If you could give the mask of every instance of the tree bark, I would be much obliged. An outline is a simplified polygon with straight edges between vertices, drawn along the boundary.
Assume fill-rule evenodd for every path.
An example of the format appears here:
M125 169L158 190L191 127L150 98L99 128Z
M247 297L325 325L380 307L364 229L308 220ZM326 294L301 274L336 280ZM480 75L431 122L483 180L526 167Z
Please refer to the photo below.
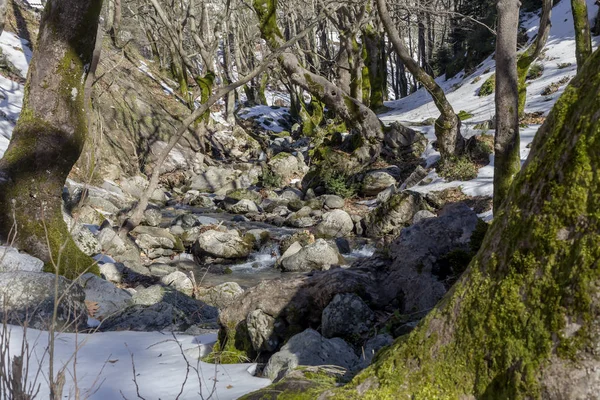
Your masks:
M518 110L517 44L518 24L520 2L516 0L499 0L497 4L498 16L496 46L496 87L495 91L496 121L494 172L494 192L493 197L494 211L497 211L506 197L513 179L520 169L519 129Z
M576 46L576 51L577 69L579 72L583 65L592 52L591 37L586 0L571 0L572 12L574 23Z
M439 148L442 158L447 158L462 154L465 145L465 141L460 132L460 128L461 122L448 101L442 89L435 81L411 56L397 30L391 18L387 9L386 0L376 0L378 11L386 32L396 51L402 62L415 78L423 85L433 98L434 103L440 112L440 115L436 121L435 126L435 132Z
M67 176L80 155L88 132L85 102L85 77L92 61L102 0L49 0L42 16L38 41L29 70L22 111L8 148L0 164L0 236L5 240L16 233L16 246L43 260L50 269L56 264L60 273L72 278L85 270L98 272L97 267L93 267L93 260L82 253L73 241L62 216L62 191Z

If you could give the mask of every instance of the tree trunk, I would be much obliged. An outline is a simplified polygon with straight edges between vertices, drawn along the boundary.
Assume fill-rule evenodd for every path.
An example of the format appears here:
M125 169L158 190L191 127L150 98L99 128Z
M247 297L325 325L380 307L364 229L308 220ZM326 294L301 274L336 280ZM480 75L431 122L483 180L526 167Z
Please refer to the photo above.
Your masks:
M4 29L6 17L7 9L7 1L9 0L0 0L0 35L1 35Z
M326 79L309 71L301 65L297 57L289 51L284 51L279 57L279 62L282 68L288 75L292 83L307 91L316 97L332 110L350 126L360 133L362 139L353 154L357 163L363 166L375 160L379 155L384 134L382 124L374 112ZM254 0L253 5L260 21L261 34L273 51L282 46L283 38L276 22L276 16L277 0Z
M543 0L542 11L540 18L538 33L535 42L524 51L518 59L517 64L519 101L518 110L519 116L523 115L526 99L527 90L525 81L530 67L537 58L545 46L550 32L551 25L550 23L553 0Z
M280 396L295 394L297 399L458 399L572 399L596 398L600 390L598 349L600 345L600 271L597 264L600 259L600 193L600 129L600 74L600 52L596 51L580 73L567 88L536 135L528 161L512 186L507 200L499 209L479 251L463 275L446 296L411 333L400 338L376 357L374 363L344 387L323 384L308 392L305 385L279 390ZM281 381L277 388L286 388Z
M571 0L572 12L574 24L576 47L577 70L580 71L583 65L592 52L591 37L586 0Z
M391 19L386 6L386 0L376 0L378 11L386 32L393 45L396 52L406 67L413 75L426 89L432 97L434 103L440 112L440 115L436 121L435 126L435 132L439 148L442 158L449 158L449 157L462 154L465 145L465 141L460 132L460 120L449 103L442 89L435 81L411 56Z
M498 16L496 46L496 84L495 94L496 116L495 152L494 169L494 192L493 197L494 211L499 209L507 194L514 177L520 169L519 129L518 112L517 44L519 9L520 4L519 0L499 0L497 4Z
M0 163L0 235L4 241L16 233L16 246L43 260L51 270L56 263L60 273L72 278L85 270L98 272L97 267L93 267L93 260L82 253L73 241L62 216L62 191L67 176L80 155L88 133L85 99L85 80L87 69L92 62L102 0L49 0L42 16L38 41L29 70L22 112L14 131L9 147Z

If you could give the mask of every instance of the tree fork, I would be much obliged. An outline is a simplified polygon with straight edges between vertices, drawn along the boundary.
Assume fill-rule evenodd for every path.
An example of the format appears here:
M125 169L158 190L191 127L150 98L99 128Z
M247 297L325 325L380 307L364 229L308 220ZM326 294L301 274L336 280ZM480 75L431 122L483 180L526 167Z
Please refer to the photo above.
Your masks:
M46 262L46 268L53 270L55 265L59 268L59 272L71 278L85 271L99 272L93 260L82 253L75 244L62 217L62 192L67 176L80 155L88 133L85 94L85 79L92 61L102 0L48 0L41 21L38 42L30 65L21 115L14 130L8 149L0 162L0 237L5 241L16 230L16 246Z

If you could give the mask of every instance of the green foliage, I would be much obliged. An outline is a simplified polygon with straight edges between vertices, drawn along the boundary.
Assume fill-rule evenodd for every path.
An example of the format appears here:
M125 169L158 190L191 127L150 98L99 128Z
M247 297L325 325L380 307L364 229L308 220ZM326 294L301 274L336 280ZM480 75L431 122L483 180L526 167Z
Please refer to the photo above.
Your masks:
M231 345L229 340L226 340L225 344L226 345L222 346L220 340L216 340L218 341L214 344L213 351L201 359L206 363L219 364L233 364L246 363L251 361L244 352L235 348L235 346Z
M478 93L478 96L481 97L491 95L495 90L495 74L492 74L482 85Z
M457 115L460 120L463 121L469 119L473 117L473 114L464 110L460 110Z
M275 173L268 168L264 168L260 177L260 181L263 187L273 189L282 187L283 183L282 177Z
M349 183L349 178L344 174L340 172L335 172L324 168L322 171L322 175L323 181L325 188L328 193L337 195L343 198L349 198L355 196L358 191L358 186L354 183Z
M439 161L436 169L439 175L450 181L455 180L465 181L473 179L477 176L478 171L477 167L469 157L465 156L451 156Z
M544 71L544 67L543 64L539 63L534 63L529 69L527 73L526 79L529 80L534 80L542 76Z

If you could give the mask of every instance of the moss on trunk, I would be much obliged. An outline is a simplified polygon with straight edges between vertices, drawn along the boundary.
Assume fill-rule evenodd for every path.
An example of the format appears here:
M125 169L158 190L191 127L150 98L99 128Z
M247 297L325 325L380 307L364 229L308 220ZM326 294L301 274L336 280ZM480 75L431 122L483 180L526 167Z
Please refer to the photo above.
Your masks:
M93 54L102 0L80 0L62 1L50 0L46 6L42 18L38 43L29 70L22 112L14 131L9 147L0 163L0 238L6 240L16 235L15 243L18 247L43 260L46 264L46 268L53 271L56 266L60 273L69 277L73 277L84 271L98 272L93 260L82 253L74 243L62 217L62 191L67 176L80 155L87 136L87 116L85 110L84 82Z

